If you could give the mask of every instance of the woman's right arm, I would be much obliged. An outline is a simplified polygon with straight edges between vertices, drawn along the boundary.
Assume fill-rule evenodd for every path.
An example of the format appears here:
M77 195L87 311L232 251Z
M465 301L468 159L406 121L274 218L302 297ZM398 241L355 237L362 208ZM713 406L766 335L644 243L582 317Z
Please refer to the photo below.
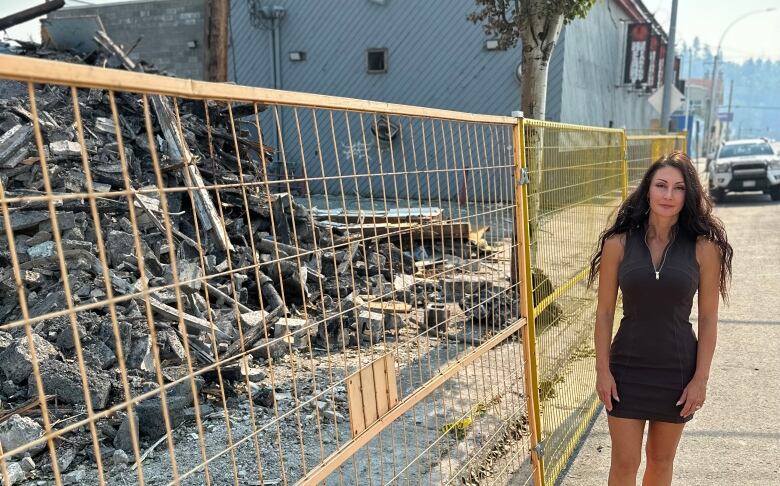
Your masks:
M616 235L607 239L603 246L599 269L598 298L594 336L597 375L596 390L600 399L608 411L612 411L612 399L619 401L616 384L609 368L609 351L611 342L618 286L618 268L623 256L624 235Z

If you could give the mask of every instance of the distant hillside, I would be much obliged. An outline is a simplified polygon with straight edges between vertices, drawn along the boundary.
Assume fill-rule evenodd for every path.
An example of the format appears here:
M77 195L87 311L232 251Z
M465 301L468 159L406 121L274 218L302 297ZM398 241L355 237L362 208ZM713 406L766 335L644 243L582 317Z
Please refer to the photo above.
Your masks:
M741 64L731 62L719 63L719 69L724 75L724 104L720 111L726 111L728 102L729 81L734 80L733 105L734 121L731 125L733 137L767 136L780 140L780 61L773 61L758 59L751 59ZM702 47L696 38L691 46L682 45L681 78L688 78L688 57L692 55L692 78L710 77L714 54L707 46Z

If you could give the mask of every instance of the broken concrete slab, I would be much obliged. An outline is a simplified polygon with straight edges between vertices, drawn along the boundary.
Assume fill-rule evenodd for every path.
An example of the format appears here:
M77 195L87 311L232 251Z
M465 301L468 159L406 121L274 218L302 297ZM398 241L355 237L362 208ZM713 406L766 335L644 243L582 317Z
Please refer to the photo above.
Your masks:
M18 384L24 382L30 375L33 369L32 358L27 337L22 337L17 339L4 351L0 355L0 367L7 378ZM33 344L39 365L47 360L57 356L57 350L52 344L36 334L32 334L32 338Z
M424 323L424 327L426 332L431 335L436 336L446 331L446 323L450 316L449 311L446 305L439 303L429 303L426 307Z
M357 320L357 324L359 332L369 332L376 336L380 336L384 331L384 314L380 312L375 312L368 310L361 310L358 315Z
M31 258L41 258L53 256L56 252L53 241L45 241L42 243L40 243L27 249L27 255Z
M75 342L72 327L69 321L57 338L56 344L62 351L66 352L72 350L75 346ZM77 323L76 328L77 326L78 339L81 340L86 336L86 330L83 324Z
M57 361L52 359L42 362L39 369L42 383L46 393L54 394L61 400L67 403L84 404L85 400L82 387L81 374L77 365ZM111 380L101 371L93 371L87 367L86 372L89 389L89 394L92 405L95 410L106 408L111 390ZM31 379L30 386L34 385Z
M154 364L151 344L152 346L151 338L148 334L137 336L133 336L130 353L125 357L127 366L133 369L138 369L144 371L154 371Z
M142 436L151 438L153 440L163 436L167 432L165 426L163 411L163 405L160 397L154 397L141 402L136 406L135 411L137 415L138 425L138 430ZM187 397L182 396L176 397L172 397L166 396L166 403L171 427L176 427L189 418L187 413L190 403Z
M264 310L255 311L247 312L241 314L241 320L243 325L253 327L257 326L263 323L267 317L269 313Z
M37 226L41 223L49 219L49 211L36 211L22 210L20 211L10 211L11 227L14 232L29 229ZM0 217L0 231L4 231L4 219Z
M26 479L26 473L23 468L21 464L17 462L10 462L10 461L6 463L6 469L8 473L7 481L4 477L2 483L5 486L11 486L20 482Z
M31 143L34 134L32 126L19 124L11 128L0 137L0 167L5 168L12 168L19 164L27 155L26 146Z
M0 354L4 351L10 346L11 346L14 341L13 336L9 333L4 331L0 331Z
M63 232L77 227L76 213L69 211L58 211L56 214L58 229ZM45 220L40 223L38 230L51 233L53 228L49 214L47 211Z
M95 129L99 131L113 136L116 132L116 127L112 119L103 117L95 117Z
M304 330L308 325L308 321L305 319L287 317L283 317L277 321L274 326L274 338L280 338L284 336L292 334L299 340Z
M135 422L136 439L137 443L140 443L138 418L135 414L129 415L126 414L114 438L113 443L114 447L118 450L122 450L129 453L133 453L132 441L132 437L130 423L130 419Z
M24 472L28 472L33 471L36 467L36 465L34 461L31 457L27 456L26 456L18 463L22 466L21 467Z
M252 356L262 359L278 359L288 354L289 350L287 342L280 339L266 339L264 338L257 341L251 352Z
M55 157L81 157L81 145L77 142L63 140L50 143L48 146L50 156Z
M193 293L201 291L203 273L198 263L186 261L177 261L177 266L178 278L181 290L186 293ZM173 284L173 280L171 275L169 284Z
M117 361L113 350L101 341L95 340L86 345L83 349L83 356L86 364L91 367L103 370L106 370L112 367Z
M22 446L39 438L43 435L43 428L31 418L14 414L7 420L0 424L0 444L6 454L12 450ZM45 448L46 444L42 443L25 450L34 456Z
M247 379L252 383L258 383L262 381L267 377L267 373L260 368L250 364L249 360L246 359L242 359L241 364L241 375Z
M404 318L400 315L395 313L386 313L385 318L384 324L386 330L392 330L401 329L406 327L406 322Z

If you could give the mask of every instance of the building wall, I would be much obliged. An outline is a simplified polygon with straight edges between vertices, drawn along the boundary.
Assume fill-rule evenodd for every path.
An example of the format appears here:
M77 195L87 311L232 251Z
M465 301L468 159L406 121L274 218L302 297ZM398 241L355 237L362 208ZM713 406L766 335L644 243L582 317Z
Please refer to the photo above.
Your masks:
M563 79L561 121L585 125L608 126L611 120L614 127L637 128L650 128L651 120L661 115L647 102L648 95L642 95L617 86L622 81L623 63L626 40L623 23L627 16L613 0L598 0L584 21L578 20L565 27L565 58L563 68Z
M507 115L520 107L520 85L514 72L522 56L519 48L503 51L485 49L486 36L481 27L468 21L466 16L477 8L472 0L388 0L384 3L367 0L330 0L326 2L303 0L277 0L261 4L283 6L287 11L280 28L282 89L487 114ZM332 180L327 187L315 179L323 175L342 175L345 190L363 195L387 193L389 199L397 192L410 197L457 200L465 189L472 199L502 193L509 197L511 189L496 184L496 178L487 179L485 169L464 170L428 171L428 181L415 175L437 165L451 169L482 163L508 171L502 181L511 182L511 173L498 157L476 161L476 156L453 151L449 138L450 124L420 124L418 120L392 119L404 129L405 147L398 139L392 144L378 144L371 131L372 116L351 116L347 119L342 113L335 114L332 133L326 113L318 121L319 133L315 133L311 114L305 111L298 114L304 151L301 155L294 115L288 108L277 113L281 122L286 161L293 167L305 164L308 175L314 179L308 187L314 191L340 192L342 185ZM247 0L233 0L231 7L232 48L229 74L238 84L273 87L272 33L270 22L251 16ZM366 54L368 48L388 48L388 70L382 74L368 74ZM406 167L411 176L363 177L366 173L393 172L392 162L403 150L410 165L416 151L417 167ZM262 115L261 122L271 144L280 147L274 140L276 116L268 110ZM293 63L288 56L290 51L305 51L307 60ZM496 145L511 146L511 137L502 143L497 138ZM448 146L442 146L442 129L447 137Z
M184 78L203 79L205 62L206 0L149 0L147 1L126 2L96 6L79 6L65 8L47 15L47 20L53 21L57 19L83 16L98 15L109 36L117 43L129 48L141 37L143 38L133 51L131 57L144 60L153 64L160 69ZM188 41L195 41L198 45L193 48L187 46Z
M276 0L271 3L285 7L287 13L281 24L282 80L283 89L490 114L506 115L519 107L520 92L514 69L520 61L520 48L503 51L489 51L484 48L486 37L481 27L468 21L466 16L477 8L473 0L387 0L384 5L370 0L331 0L324 2L305 0ZM231 7L231 22L233 41L231 75L237 83L269 87L273 85L270 23L253 23L246 0L233 0ZM388 48L388 72L383 74L367 74L366 53L367 48ZM307 61L293 62L288 58L289 51L306 51Z

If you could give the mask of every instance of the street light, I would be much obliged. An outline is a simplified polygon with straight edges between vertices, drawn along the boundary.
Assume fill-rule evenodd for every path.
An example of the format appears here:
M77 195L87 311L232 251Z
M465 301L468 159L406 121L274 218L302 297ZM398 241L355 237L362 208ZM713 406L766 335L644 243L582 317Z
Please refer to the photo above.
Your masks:
M709 154L711 147L711 133L713 122L715 103L714 97L715 89L715 81L717 70L719 57L721 56L721 46L724 39L729 30L737 23L747 17L761 13L773 12L777 9L773 7L769 8L753 11L744 14L731 22L723 32L718 43L714 60L709 93L710 104L708 117L706 126L705 151L705 157Z

